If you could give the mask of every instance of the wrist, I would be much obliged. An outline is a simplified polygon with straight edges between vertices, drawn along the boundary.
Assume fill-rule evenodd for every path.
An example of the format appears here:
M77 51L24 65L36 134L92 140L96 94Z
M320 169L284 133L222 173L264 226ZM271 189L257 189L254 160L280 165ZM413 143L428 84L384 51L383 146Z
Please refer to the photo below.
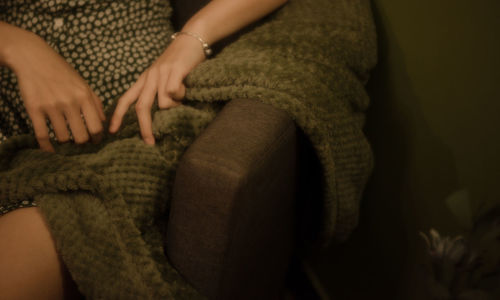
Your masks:
M175 39L173 40L169 47L168 51L175 56L179 55L183 57L182 61L191 68L200 63L206 59L203 49L199 41L191 36L185 35L180 35Z
M3 43L0 43L0 65L10 67L12 58L12 53L16 51L14 49L15 40L12 38L17 34L17 29L16 27L4 22L0 22L0 39Z
M8 67L8 68L12 69L15 64L15 51L16 53L15 46L11 43L6 43L1 46L0 47L0 65Z
M213 53L212 49L211 48L208 43L204 40L197 34L192 32L186 31L182 31L172 34L171 39L173 40L177 39L177 37L184 35L185 35L193 39L195 39L199 42L204 54L206 58L209 58Z
M2 22L0 22L0 40L2 40L2 43L0 43L0 64L14 70L16 69L18 58L23 51L23 41L32 38L40 38L35 34L18 27Z
M180 31L181 32L189 32L194 33L200 37L209 45L211 45L216 42L212 33L208 25L203 18L199 18L193 17L186 23Z

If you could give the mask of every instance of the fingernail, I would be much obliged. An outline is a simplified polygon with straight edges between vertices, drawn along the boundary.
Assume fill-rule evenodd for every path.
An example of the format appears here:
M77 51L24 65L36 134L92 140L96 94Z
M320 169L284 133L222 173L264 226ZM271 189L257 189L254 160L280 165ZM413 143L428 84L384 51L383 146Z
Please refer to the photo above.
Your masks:
M103 135L101 132L100 134L94 135L92 136L92 140L91 138L93 144L98 144L102 141L103 137Z
M55 149L51 146L40 146L40 149L43 151L48 152L55 153Z
M146 144L153 145L155 144L155 142L154 138L146 138L145 141Z

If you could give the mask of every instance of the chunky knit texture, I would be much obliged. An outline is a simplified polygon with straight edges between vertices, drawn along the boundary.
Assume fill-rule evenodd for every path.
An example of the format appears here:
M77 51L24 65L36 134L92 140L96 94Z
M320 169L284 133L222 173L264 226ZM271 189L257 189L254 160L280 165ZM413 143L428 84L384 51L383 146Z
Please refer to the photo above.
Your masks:
M154 132L158 142L154 148L141 142L134 112L129 113L119 134L106 137L101 144L84 146L62 145L57 147L57 155L37 150L34 137L20 136L9 139L0 148L0 206L28 199L36 199L56 240L58 250L82 293L90 299L195 299L201 296L181 278L164 257L161 237L165 226L171 188L180 156L193 140L214 117L222 101L238 98L255 98L287 111L310 139L321 161L324 173L324 203L323 240L344 240L357 224L359 199L372 167L371 151L362 131L365 111L369 102L363 86L369 70L375 63L375 36L368 0L290 0L287 5L252 28L214 58L203 63L187 77L186 105L154 113Z
M193 106L180 106L170 110L155 113L154 132L158 142L156 147L147 146L137 135L139 129L133 113L129 113L119 134L113 138L109 136L99 145L87 145L77 148L73 145L64 145L56 148L57 155L36 150L36 142L33 137L27 135L10 138L0 148L0 205L7 199L11 203L33 198L38 203L56 241L59 252L82 293L89 299L196 299L200 297L194 289L188 285L168 263L163 252L163 238L171 188L174 179L176 166L185 149L216 114L216 105L193 104Z
M322 239L327 242L333 237L340 241L344 240L357 225L360 197L372 168L372 152L362 130L364 123L364 111L368 108L369 100L363 85L368 78L368 72L376 63L376 37L368 0L291 0L286 6L271 17L272 21L265 21L226 48L215 58L206 62L193 71L187 81L188 87L187 98L207 101L228 100L236 98L255 98L287 111L310 139L324 168L324 210Z

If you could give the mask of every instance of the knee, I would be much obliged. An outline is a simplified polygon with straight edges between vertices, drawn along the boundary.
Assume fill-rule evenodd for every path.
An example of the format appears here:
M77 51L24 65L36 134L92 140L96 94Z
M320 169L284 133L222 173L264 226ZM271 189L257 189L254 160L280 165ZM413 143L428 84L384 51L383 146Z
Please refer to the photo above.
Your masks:
M6 214L0 217L0 238L1 244L0 253L0 288L3 297L7 299L62 299L63 283L63 268L57 253L54 242L38 208L23 208Z

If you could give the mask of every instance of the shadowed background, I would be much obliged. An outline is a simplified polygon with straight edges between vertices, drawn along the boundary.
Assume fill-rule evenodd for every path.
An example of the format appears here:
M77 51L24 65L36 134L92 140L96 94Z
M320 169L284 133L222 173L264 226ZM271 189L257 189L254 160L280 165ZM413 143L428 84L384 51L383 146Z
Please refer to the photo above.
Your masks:
M346 244L329 247L310 262L331 299L423 299L423 281L421 275L424 245L417 232L434 227L444 234L456 235L465 232L472 219L499 201L500 154L500 94L498 82L500 78L500 2L496 0L445 0L441 1L421 0L394 1L386 0L374 0L372 3L379 36L379 63L367 87L372 98L366 130L374 150L376 162L375 171L366 191L362 206L360 225Z

